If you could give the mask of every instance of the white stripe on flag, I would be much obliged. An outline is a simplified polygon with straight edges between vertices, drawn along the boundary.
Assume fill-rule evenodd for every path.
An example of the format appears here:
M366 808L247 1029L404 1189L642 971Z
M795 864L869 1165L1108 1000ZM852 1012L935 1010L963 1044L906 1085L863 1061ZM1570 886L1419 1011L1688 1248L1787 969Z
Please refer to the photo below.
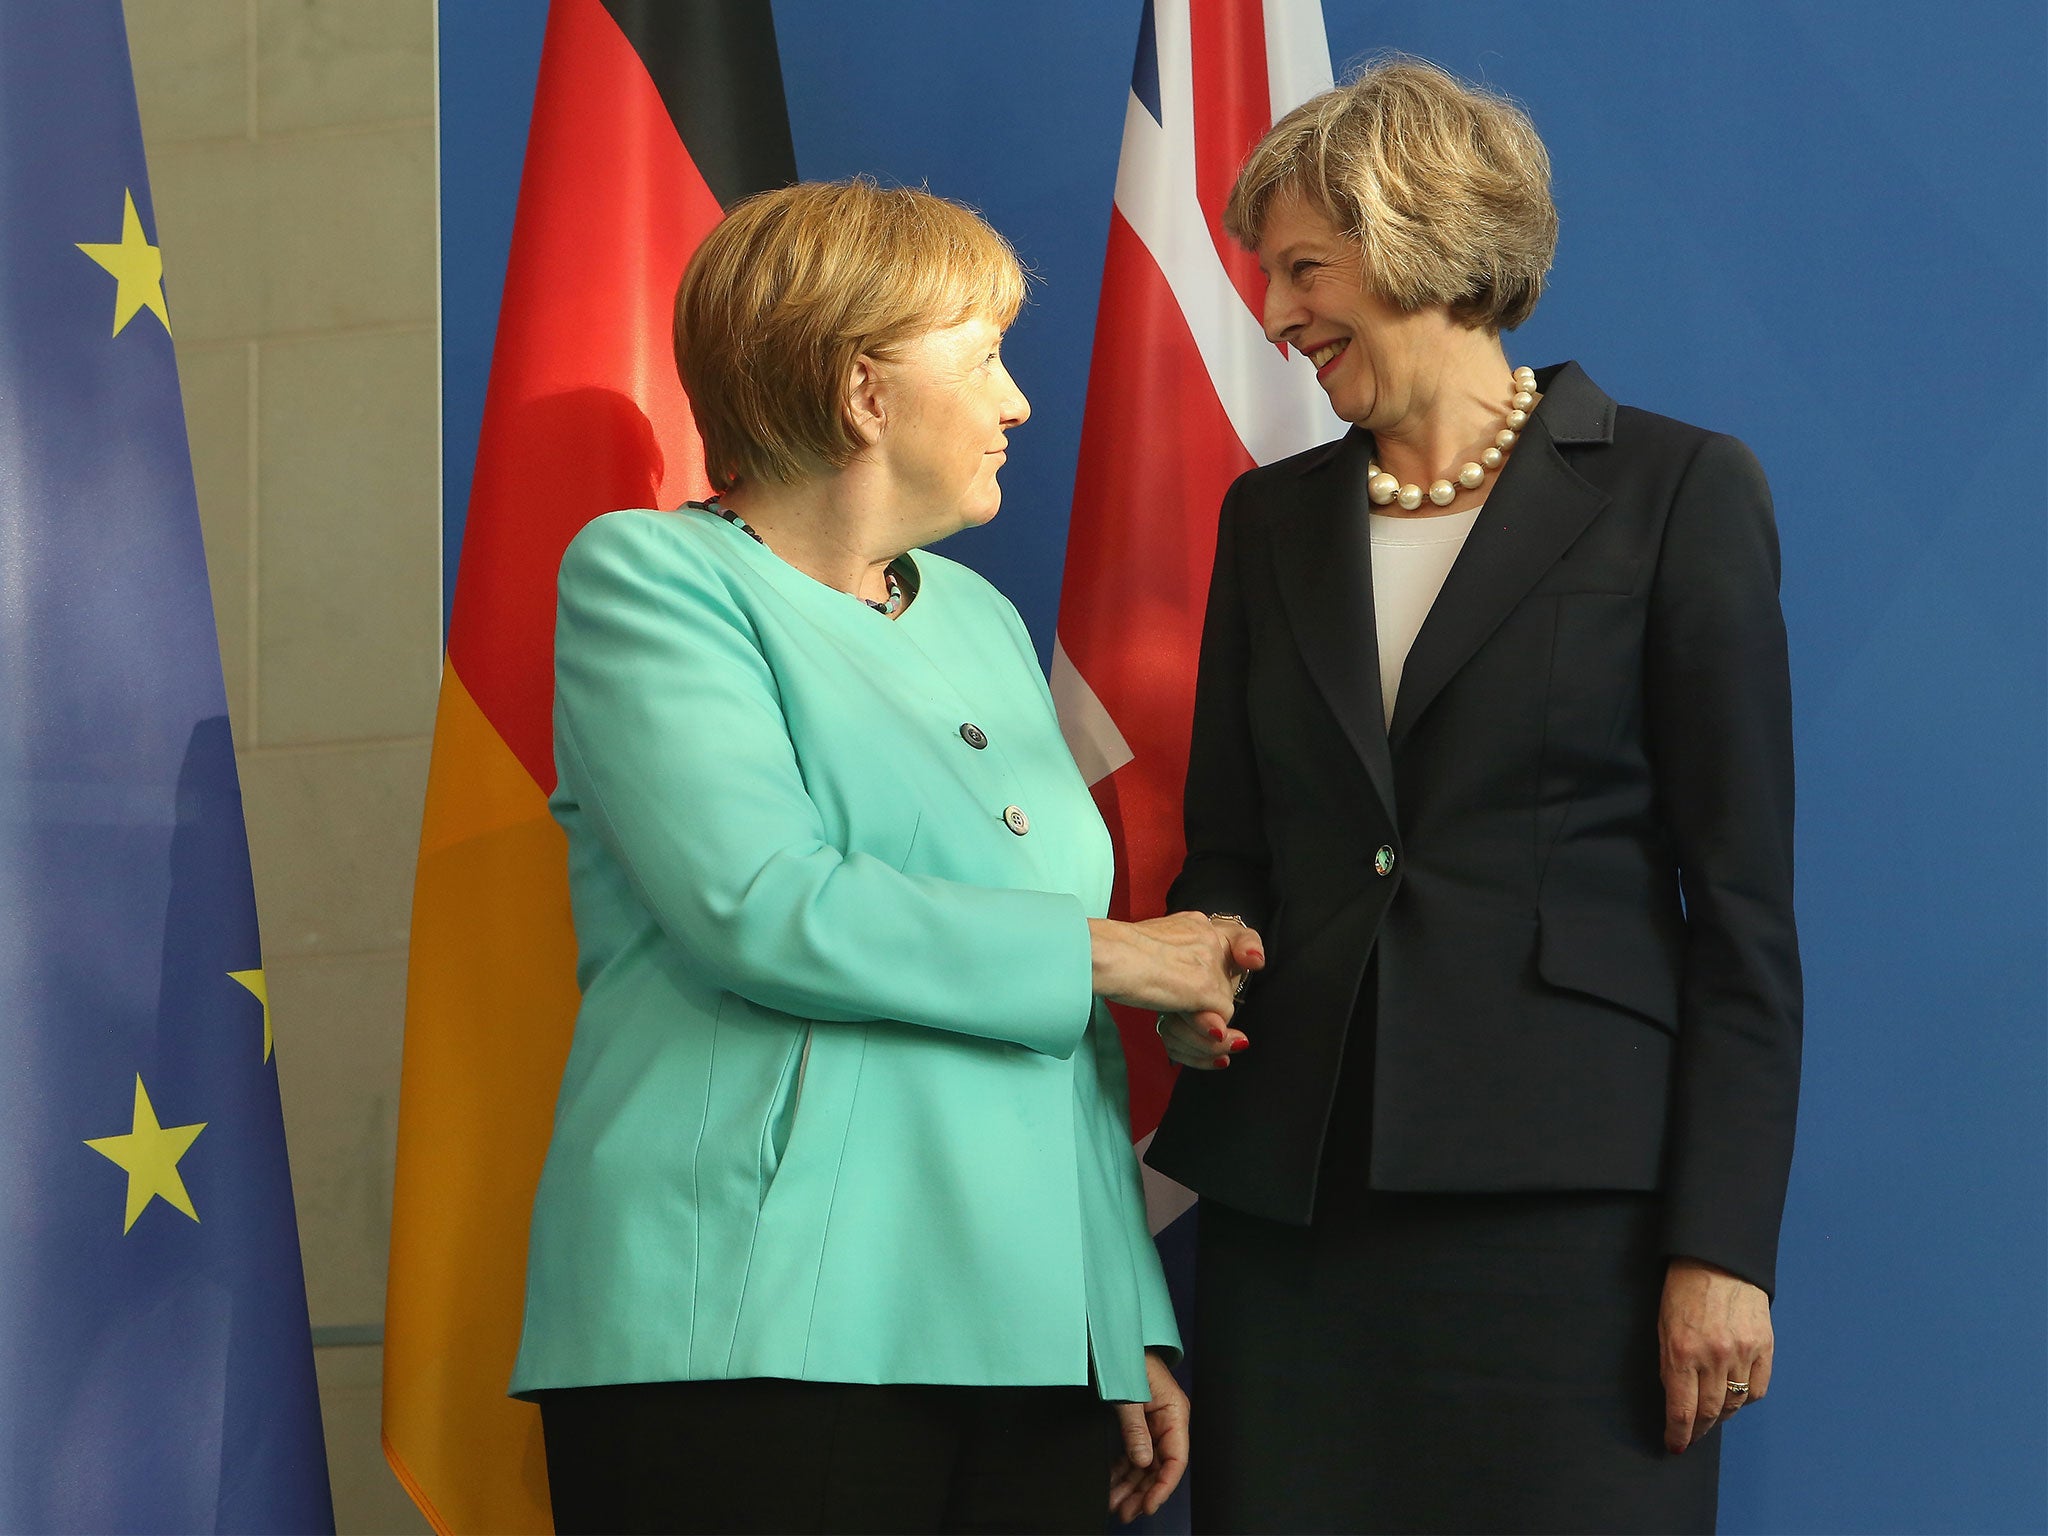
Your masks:
M1263 14L1271 116L1275 121L1309 98L1332 87L1333 81L1321 0L1266 0Z
M1304 357L1274 347L1236 290L1216 250L1197 195L1190 22L1184 5L1154 6L1162 127L1134 94L1130 95L1114 202L1159 267L1192 334L1212 384L1242 446L1255 462L1268 463L1332 438L1342 430ZM1289 62L1290 77L1301 79L1298 65Z
M1049 681L1061 732L1087 784L1092 786L1133 760L1135 755L1104 705L1078 671L1056 638Z
M1196 1193L1141 1162L1140 1167L1143 1176L1149 1229L1155 1236L1197 1203ZM1148 1133L1135 1144L1135 1153L1142 1159L1153 1139L1153 1133Z

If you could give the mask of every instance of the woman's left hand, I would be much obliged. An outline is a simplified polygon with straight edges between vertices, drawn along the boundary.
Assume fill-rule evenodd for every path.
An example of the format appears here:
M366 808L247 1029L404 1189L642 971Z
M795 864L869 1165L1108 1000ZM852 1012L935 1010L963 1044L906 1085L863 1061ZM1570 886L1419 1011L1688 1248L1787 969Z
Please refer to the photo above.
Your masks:
M1742 1406L1763 1399L1769 1387L1774 1347L1769 1298L1762 1289L1720 1268L1696 1259L1677 1257L1668 1264L1659 1322L1661 1372L1666 1398L1665 1444L1670 1453L1679 1454Z
M1156 1512L1178 1485L1186 1469L1189 1450L1190 1403L1158 1352L1147 1350L1146 1363L1151 1400L1146 1403L1120 1403L1116 1405L1125 1449L1112 1468L1108 1507L1123 1524Z

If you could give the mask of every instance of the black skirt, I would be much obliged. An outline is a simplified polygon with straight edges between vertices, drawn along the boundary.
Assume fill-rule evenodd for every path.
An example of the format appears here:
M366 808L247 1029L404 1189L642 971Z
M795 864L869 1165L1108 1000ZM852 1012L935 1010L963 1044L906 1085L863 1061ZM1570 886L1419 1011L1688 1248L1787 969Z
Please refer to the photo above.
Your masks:
M1664 1450L1657 1322L1664 1270L1657 1196L1637 1193L1385 1194L1365 1187L1371 1020L1354 1024L1312 1225L1276 1224L1206 1201L1199 1210L1191 1488L1196 1532L1712 1532L1716 1516L1720 1435L1717 1431L1676 1457Z

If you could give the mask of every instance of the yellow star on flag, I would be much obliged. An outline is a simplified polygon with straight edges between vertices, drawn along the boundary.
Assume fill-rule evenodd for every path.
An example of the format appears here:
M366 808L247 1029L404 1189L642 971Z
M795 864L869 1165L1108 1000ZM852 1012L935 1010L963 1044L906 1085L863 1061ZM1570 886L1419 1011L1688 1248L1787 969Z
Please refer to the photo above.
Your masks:
M163 264L159 248L146 243L132 194L126 191L120 243L79 243L77 248L117 278L117 293L112 335L118 336L127 323L144 307L156 314L169 333L170 327L162 284Z
M270 1009L267 997L267 986L264 969L260 967L254 969L226 973L227 975L255 996L263 1006L263 1058L266 1062L270 1060L273 1048L273 1036Z
M153 1198L161 1198L196 1222L199 1218L176 1165L205 1127L205 1122L167 1128L160 1126L139 1074L136 1079L132 1127L128 1134L85 1140L85 1144L125 1170L128 1174L124 1236Z

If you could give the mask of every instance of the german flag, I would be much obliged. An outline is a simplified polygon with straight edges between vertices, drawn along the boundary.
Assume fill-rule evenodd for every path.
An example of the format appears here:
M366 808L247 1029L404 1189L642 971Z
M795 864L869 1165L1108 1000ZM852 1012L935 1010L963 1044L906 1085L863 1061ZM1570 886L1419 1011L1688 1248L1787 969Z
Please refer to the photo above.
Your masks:
M453 609L416 877L386 1329L382 1438L393 1468L438 1532L525 1532L551 1529L538 1412L505 1396L520 1329L528 1221L578 1001L563 838L545 805L555 781L550 727L555 574L566 545L586 521L616 507L671 507L706 492L700 444L672 361L672 293L694 248L737 199L796 179L769 0L551 0Z

